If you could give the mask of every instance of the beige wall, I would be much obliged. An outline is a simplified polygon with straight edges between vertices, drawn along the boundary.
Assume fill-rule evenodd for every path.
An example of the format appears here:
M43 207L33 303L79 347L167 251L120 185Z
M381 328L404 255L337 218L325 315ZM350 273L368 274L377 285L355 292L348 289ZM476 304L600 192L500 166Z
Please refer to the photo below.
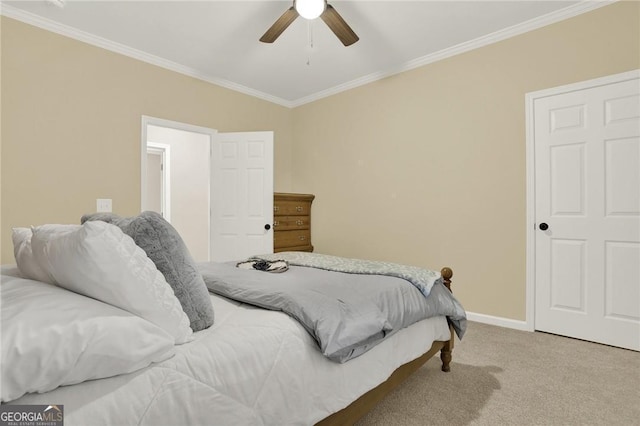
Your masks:
M136 214L140 209L140 162L141 115L145 115L213 128L222 131L274 131L275 190L288 191L291 184L290 168L292 135L292 110L151 65L3 17L1 33L2 75L2 149L1 172L2 186L1 263L14 262L10 233L11 227L45 223L78 223L81 214L95 211L96 198L113 198L114 212L125 215Z
M527 92L639 68L640 3L620 3L532 32L290 110L13 21L2 17L2 263L13 262L9 232L10 227L48 222L76 222L82 213L95 210L95 198L113 198L116 213L135 214L140 208L140 118L141 114L230 131L275 130L275 190L315 193L313 236L316 251L350 256L384 259L436 268L445 265L453 266L455 291L469 311L522 320L525 315L525 135L524 96Z
M469 311L519 320L525 320L525 194L525 93L551 87L640 68L640 3L618 3L544 28L379 81L294 109L293 190L315 194L312 237L316 251L348 256L381 259L438 268L448 264L454 269L454 291Z

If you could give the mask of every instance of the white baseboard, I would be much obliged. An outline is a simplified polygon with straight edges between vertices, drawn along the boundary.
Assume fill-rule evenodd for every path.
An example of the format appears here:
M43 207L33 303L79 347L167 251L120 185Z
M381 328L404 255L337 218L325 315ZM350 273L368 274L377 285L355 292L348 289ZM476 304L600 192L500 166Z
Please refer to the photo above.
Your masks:
M492 325L508 328L524 331L534 331L533 328L528 325L526 321L517 320L506 318L470 312L467 312L467 320Z

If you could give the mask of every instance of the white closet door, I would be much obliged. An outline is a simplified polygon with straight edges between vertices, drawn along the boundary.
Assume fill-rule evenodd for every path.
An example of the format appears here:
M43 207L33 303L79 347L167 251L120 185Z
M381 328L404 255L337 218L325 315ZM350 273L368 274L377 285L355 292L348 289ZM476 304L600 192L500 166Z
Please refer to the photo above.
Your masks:
M537 229L535 239L535 329L640 351L640 82L634 79L536 99L534 104L535 176L535 217Z

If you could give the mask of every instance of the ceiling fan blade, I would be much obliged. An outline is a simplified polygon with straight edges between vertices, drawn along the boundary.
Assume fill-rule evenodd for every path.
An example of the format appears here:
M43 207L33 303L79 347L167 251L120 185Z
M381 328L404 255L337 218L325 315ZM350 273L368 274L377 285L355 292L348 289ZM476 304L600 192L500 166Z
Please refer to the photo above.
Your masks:
M333 32L340 40L344 46L350 46L360 39L350 27L332 6L327 4L326 8L321 17L322 19Z
M268 43L273 43L282 33L299 15L293 6L292 6L279 17L275 22L265 33L260 39L261 42Z

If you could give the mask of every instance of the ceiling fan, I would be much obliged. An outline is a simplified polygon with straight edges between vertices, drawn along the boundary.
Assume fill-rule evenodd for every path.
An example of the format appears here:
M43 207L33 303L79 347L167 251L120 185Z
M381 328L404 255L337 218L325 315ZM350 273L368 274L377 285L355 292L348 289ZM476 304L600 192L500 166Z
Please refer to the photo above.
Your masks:
M293 5L279 17L260 39L261 42L268 43L273 43L292 22L299 16L311 20L320 17L345 46L350 46L360 39L350 27L332 6L327 3L327 0L294 0Z

